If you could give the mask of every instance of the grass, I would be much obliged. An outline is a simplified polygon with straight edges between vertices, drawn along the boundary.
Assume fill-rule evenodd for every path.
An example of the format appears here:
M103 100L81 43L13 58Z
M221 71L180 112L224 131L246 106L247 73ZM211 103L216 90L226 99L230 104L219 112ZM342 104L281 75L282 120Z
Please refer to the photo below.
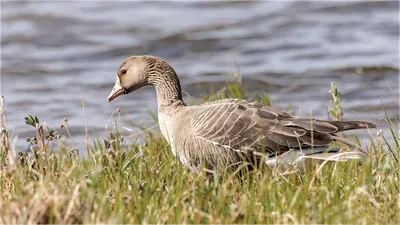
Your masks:
M265 223L293 224L297 223L318 224L322 223L363 224L399 224L400 191L399 182L399 155L400 151L398 131L399 122L386 117L391 130L391 138L380 133L376 136L371 136L371 144L367 147L370 154L366 160L330 164L302 173L293 172L285 175L263 168L258 169L241 177L230 174L221 174L214 179L208 179L205 174L195 175L187 171L173 156L168 145L158 132L145 132L144 144L132 143L126 144L117 126L110 140L95 140L88 148L89 154L86 158L62 146L48 150L39 144L39 148L30 156L25 152L17 153L13 150L0 149L0 223L149 223L153 224L166 223L176 224L185 223L243 223L248 224ZM218 96L248 98L242 85L234 82L218 92ZM269 104L268 95L262 94L254 97L257 101ZM338 93L336 89L336 101L332 111L339 112ZM215 94L207 99L216 99ZM38 129L40 124L34 124Z

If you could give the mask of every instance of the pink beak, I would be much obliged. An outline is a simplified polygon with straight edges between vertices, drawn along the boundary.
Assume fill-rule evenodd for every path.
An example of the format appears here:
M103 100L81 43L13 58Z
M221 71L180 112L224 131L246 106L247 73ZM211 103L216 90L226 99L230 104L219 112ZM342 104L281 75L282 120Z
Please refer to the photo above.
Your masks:
M107 99L108 99L109 103L110 102L119 96L124 94L124 89L120 84L119 80L117 78L117 80L112 90Z

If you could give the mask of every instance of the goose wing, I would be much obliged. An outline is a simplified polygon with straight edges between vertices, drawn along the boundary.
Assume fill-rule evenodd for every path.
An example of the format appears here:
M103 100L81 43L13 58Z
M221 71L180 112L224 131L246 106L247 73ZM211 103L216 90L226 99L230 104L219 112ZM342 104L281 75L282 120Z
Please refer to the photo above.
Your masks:
M287 151L292 148L308 147L313 146L325 146L334 140L334 133L345 130L358 128L373 127L373 124L355 121L346 122L315 120L294 117L278 109L260 104L260 103L237 99L224 99L200 105L198 112L193 122L194 132L194 136L200 140L232 150L239 151L267 151L273 154L280 154Z

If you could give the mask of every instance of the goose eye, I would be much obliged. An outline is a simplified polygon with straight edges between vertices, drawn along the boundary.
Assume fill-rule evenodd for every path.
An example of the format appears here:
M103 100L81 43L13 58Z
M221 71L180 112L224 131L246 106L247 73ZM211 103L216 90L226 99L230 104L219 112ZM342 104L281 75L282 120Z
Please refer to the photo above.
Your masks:
M127 71L126 70L122 70L121 73L122 74L124 75L124 73L125 75Z

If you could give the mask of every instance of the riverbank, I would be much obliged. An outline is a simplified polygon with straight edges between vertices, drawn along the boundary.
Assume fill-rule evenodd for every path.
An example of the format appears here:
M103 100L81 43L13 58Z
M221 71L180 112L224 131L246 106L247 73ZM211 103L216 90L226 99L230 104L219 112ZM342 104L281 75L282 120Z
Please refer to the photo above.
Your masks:
M121 124L117 122L108 140L95 140L86 147L88 157L84 157L75 149L60 145L54 150L49 143L58 141L57 133L51 134L51 129L42 131L43 141L40 131L40 122L33 118L27 118L27 122L38 131L38 135L28 140L33 149L30 153L13 149L12 142L8 150L0 149L0 223L136 223L162 224L199 223L274 223L287 224L291 223L318 224L324 223L369 224L399 224L399 157L400 149L398 131L399 123L386 118L391 134L371 131L370 144L366 147L369 153L368 159L342 163L332 163L317 165L312 169L301 173L297 171L287 171L284 175L276 170L271 170L262 165L256 170L241 177L226 173L222 173L210 181L205 174L195 175L190 173L175 159L160 132L151 132L143 128L144 138L139 142L128 142L121 134ZM238 83L234 83L212 96L208 96L207 100L230 96L241 98L248 98ZM333 105L331 115L335 118L340 116L340 101L336 100ZM266 104L271 104L267 94L262 94L251 98ZM64 121L64 126L68 126L68 121Z

